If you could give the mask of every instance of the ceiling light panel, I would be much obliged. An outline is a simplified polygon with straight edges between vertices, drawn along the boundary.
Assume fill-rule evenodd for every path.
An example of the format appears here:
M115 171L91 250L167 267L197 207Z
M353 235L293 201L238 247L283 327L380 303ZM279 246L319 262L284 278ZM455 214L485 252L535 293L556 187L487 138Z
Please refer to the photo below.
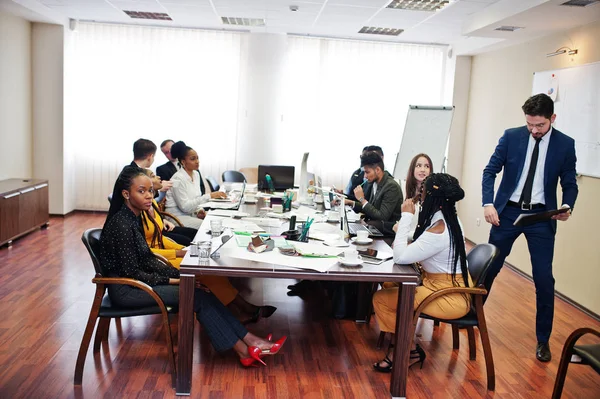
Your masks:
M449 4L450 0L393 0L386 8L420 11L434 12L439 10L443 8Z
M135 11L123 10L130 18L135 19L161 20L165 20L170 21L172 20L168 14L164 13L151 12L139 11Z
M397 36L404 31L402 30L404 29L385 28L379 27L370 27L364 26L364 27L360 29L358 33L367 34L381 35L390 36Z

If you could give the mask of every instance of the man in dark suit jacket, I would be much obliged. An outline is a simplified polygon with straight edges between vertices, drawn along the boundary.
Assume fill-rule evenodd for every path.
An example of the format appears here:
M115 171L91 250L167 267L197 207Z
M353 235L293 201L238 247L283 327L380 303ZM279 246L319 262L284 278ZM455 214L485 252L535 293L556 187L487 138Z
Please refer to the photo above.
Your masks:
M402 191L399 185L390 174L385 171L383 160L379 153L371 151L361 155L361 164L364 169L365 176L369 183L368 187L364 191L363 186L359 185L354 190L354 194L357 199L354 203L354 211L358 213L361 212L365 215L365 220L376 220L386 222L395 222L400 219L401 213L401 205L403 201L403 196Z
M490 290L493 282L511 251L514 241L523 233L528 243L536 292L536 334L537 338L536 359L545 362L551 361L551 352L548 344L552 328L554 308L554 279L552 273L552 265L557 220L567 220L574 206L578 191L576 179L576 160L574 140L551 126L555 119L553 100L545 94L538 94L528 99L522 107L527 124L521 127L506 130L483 173L482 186L482 200L486 221L492 225L488 242L498 247L500 254L490 267L484 285ZM526 226L513 226L514 221L521 213L532 214L558 208L556 190L559 178L563 195L561 206L571 208L568 212L555 216L550 220ZM503 169L503 177L494 200L494 184L496 176Z
M176 165L177 161L172 156L170 152L171 147L175 141L168 139L161 142L160 148L162 152L168 160L164 165L158 166L156 170L156 174L161 177L162 180L170 180L173 175L178 171L178 167Z

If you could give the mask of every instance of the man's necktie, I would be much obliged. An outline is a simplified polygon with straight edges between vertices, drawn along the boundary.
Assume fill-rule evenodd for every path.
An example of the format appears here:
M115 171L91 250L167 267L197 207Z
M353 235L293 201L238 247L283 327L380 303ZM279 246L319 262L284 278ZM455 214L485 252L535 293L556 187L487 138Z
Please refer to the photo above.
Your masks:
M534 178L539 155L539 145L542 138L536 138L536 143L532 155L528 173L523 189L520 200L520 204L525 204L529 205L531 202L532 191Z

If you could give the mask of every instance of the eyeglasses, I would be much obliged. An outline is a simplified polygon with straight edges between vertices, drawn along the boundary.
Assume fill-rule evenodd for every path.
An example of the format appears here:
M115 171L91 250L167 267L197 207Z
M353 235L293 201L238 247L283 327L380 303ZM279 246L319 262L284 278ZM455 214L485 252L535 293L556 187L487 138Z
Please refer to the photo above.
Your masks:
M527 123L527 126L532 129L535 128L539 129L543 129L546 126L547 122L542 122L544 123L534 124Z

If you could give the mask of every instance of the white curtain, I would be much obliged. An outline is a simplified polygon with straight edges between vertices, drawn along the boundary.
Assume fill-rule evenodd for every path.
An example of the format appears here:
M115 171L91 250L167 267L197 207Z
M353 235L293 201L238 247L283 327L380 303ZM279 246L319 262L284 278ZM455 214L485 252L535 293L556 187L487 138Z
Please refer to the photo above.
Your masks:
M288 38L288 55L285 75L284 134L280 136L282 141L300 137L296 145L286 150L286 157L300 159L303 152L310 151L309 170L322 177L324 184L344 188L349 179L350 173L360 166L359 159L362 148L367 145L379 145L384 149L386 168L392 173L397 152L398 152L409 105L441 105L445 63L443 48L438 46L381 43L297 37Z
M151 139L158 147L164 139L183 140L199 153L202 175L219 177L221 172L234 167L235 162L240 53L240 34L183 29L80 23L77 32L69 39L65 54L65 139L65 157L74 168L76 209L106 209L108 205L106 198L112 191L114 182L121 169L133 159L132 144L139 138ZM167 161L159 148L153 168Z

